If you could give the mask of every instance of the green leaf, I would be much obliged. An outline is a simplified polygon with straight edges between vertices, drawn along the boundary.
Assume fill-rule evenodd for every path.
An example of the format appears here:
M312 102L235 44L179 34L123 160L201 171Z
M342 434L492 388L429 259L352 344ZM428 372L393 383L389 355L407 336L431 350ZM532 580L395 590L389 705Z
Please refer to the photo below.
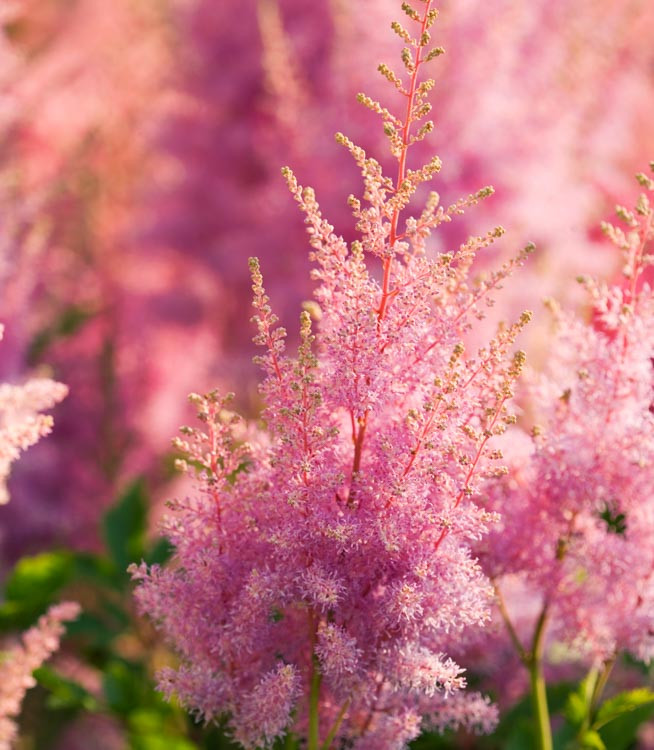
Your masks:
M606 746L598 733L593 730L587 730L579 739L579 743L582 748L590 750L607 750Z
M68 624L67 629L70 636L75 637L81 637L88 640L94 647L102 649L108 648L116 635L116 630L108 625L105 620L92 613L86 611L82 611L76 620Z
M501 743L502 750L505 750L504 743L510 736L515 734L517 738L513 747L519 747L519 742L526 741L527 733L523 728L533 724L533 709L531 697L527 695L501 716L500 723L494 735ZM547 686L547 699L551 714L555 715L562 711L574 687L571 683L561 682ZM534 745L525 745L526 750ZM521 729L517 728L519 723Z
M72 555L65 551L44 553L31 557L25 557L18 561L7 582L5 589L5 596L7 600L16 601L40 601L47 602L52 599L53 594L67 583L73 571L73 562Z
M624 692L605 701L598 711L592 727L598 731L606 746L612 750L627 750L632 747L636 739L640 725L654 716L654 692L646 688L639 688L634 690Z
M639 708L650 705L654 710L654 692L646 688L640 688L629 691L623 692L604 702L598 711L592 726L597 729L625 714L632 712Z
M564 710L564 714L566 718L573 726L578 727L589 721L589 714L591 710L591 703L595 684L598 676L592 670L585 678L581 680L576 690L570 693L566 702Z
M578 750L578 746L576 740L579 731L578 727L574 726L567 721L563 721L561 725L556 728L553 733L553 750L570 750L570 748L574 748Z
M63 587L67 585L73 576L74 572L73 556L67 551L45 552L35 556L20 559L7 579L5 590L5 600L0 607L0 627L7 629L23 629L32 625L56 598Z
M159 733L137 734L130 733L130 750L198 750L198 746L186 738L172 736L164 730Z
M32 365L37 364L49 348L56 340L74 335L82 326L96 314L92 310L76 305L70 305L64 309L52 325L43 329L35 335L29 345L27 354L28 362Z
M143 687L142 676L138 667L123 660L115 659L106 665L103 671L103 691L108 704L115 713L121 716L129 716L133 709L141 704L141 694Z
M145 535L148 505L145 484L142 479L138 479L130 485L116 504L108 510L103 519L103 528L106 544L111 558L120 572L126 571L127 566L132 562L141 560L145 554Z
M169 716L164 716L160 710L149 708L138 708L129 715L130 748L142 750L168 750L198 750L198 746L186 738L180 735L180 726L175 726L175 721L170 721Z
M74 553L75 573L75 577L79 579L85 579L92 584L94 588L98 589L108 587L115 589L122 589L124 582L123 577L119 574L114 563L108 558L104 556L91 553L79 552Z
M174 551L174 547L168 539L162 537L155 540L144 557L145 561L148 565L158 564L161 565L168 561Z
M511 729L502 745L503 750L529 750L537 746L537 741L534 723L532 719L524 717L520 717L515 723Z
M96 698L77 682L64 678L48 666L43 666L33 672L35 677L40 685L47 689L50 693L47 703L48 707L54 709L73 709L89 711L96 711L100 708Z
M576 691L571 693L565 707L565 714L566 718L572 725L577 727L582 724L587 714L588 706L584 696Z
M650 704L636 709L613 720L601 728L599 732L606 746L612 750L631 750L635 747L638 731L641 725L650 719L654 716L654 707Z

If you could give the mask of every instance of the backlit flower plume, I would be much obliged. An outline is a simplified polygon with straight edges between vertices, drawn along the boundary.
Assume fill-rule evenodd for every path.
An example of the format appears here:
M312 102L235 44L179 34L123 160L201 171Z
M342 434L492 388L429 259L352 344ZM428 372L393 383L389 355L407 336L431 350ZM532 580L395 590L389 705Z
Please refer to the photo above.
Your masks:
M0 505L9 501L6 485L12 462L16 460L21 453L51 431L53 418L40 412L50 409L65 397L68 389L64 385L45 378L34 378L21 385L0 384ZM4 329L0 325L0 340Z
M529 408L533 415L532 445L519 462L512 461L509 476L491 491L490 509L502 511L502 522L484 542L487 570L496 580L500 597L505 574L517 574L540 601L540 631L567 644L573 655L591 663L610 662L623 649L646 661L654 657L654 563L654 508L651 500L654 477L654 300L644 272L653 262L654 214L649 197L654 189L653 177L641 173L636 177L643 190L633 210L617 207L622 226L603 223L603 229L622 257L621 282L607 285L586 277L578 278L590 296L592 314L589 322L563 312L552 302L557 332L549 351L546 373L535 380L529 390ZM503 611L509 624L515 612ZM524 642L524 657L530 646Z
M191 396L203 428L186 427L175 443L182 467L198 473L197 494L175 504L165 529L177 549L172 564L164 568L133 566L139 603L180 653L182 665L161 675L161 686L207 722L227 715L234 738L245 748L269 746L276 737L305 738L310 750L348 740L357 748L402 748L425 727L461 726L487 731L494 723L495 710L482 696L466 693L464 669L448 656L450 647L487 622L492 589L470 551L496 519L475 503L480 482L504 471L489 442L515 419L507 409L525 358L522 352L511 354L516 336L529 319L528 312L476 352L461 343L475 319L482 317L493 291L527 253L475 284L468 275L475 255L504 233L500 226L432 259L425 251L432 232L493 192L488 187L445 207L432 192L422 212L407 219L402 215L418 189L441 169L437 156L417 170L407 166L408 147L432 131L428 94L435 82L418 78L423 65L444 52L430 40L437 13L429 0L417 10L405 2L406 25L392 24L404 44L402 78L386 64L378 68L400 102L398 116L364 94L359 101L380 115L398 169L395 180L385 176L379 163L339 132L336 140L350 152L364 177L364 195L348 199L360 238L348 245L322 216L313 190L301 187L289 168L282 172L304 215L312 249L316 295L301 314L298 356L285 353L285 333L271 309L257 259L250 259L258 343L262 348L264 427L243 425L218 393Z
M22 635L21 643L5 652L0 652L0 750L11 750L17 731L15 719L19 713L21 704L26 691L37 683L31 673L43 664L59 647L60 639L64 632L64 622L73 620L79 615L79 607L76 603L64 602L53 606L39 620L37 624Z

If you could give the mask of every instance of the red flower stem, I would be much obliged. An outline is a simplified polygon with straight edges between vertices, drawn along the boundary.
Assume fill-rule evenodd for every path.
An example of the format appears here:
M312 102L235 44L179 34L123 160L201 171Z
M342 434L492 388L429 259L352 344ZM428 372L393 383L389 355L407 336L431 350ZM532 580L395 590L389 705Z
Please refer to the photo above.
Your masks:
M406 160L409 143L410 129L417 85L419 69L422 63L421 56L422 48L419 43L416 48L416 56L410 82L409 90L407 94L407 106L406 115L402 132L402 147L399 158L396 188L396 193L406 178ZM388 255L383 262L382 296L378 312L378 325L384 319L390 295L390 278L392 262L392 256ZM391 251L395 244L398 234L397 230L401 208L395 208L392 215L389 239L389 247ZM427 0L421 26L419 41L427 29L431 0Z

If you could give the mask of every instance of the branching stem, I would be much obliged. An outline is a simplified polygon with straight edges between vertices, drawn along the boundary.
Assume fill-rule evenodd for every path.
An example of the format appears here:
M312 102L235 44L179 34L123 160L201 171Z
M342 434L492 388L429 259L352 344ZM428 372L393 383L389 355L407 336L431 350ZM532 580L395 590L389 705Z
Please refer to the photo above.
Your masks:
M396 191L399 190L406 177L406 163L407 153L410 143L410 128L412 123L414 103L418 82L419 69L423 61L421 58L422 48L419 44L416 48L416 56L410 82L409 90L407 94L407 104L406 115L402 130L402 146L399 157L398 170L396 181ZM391 296L390 285L390 280L392 261L392 255L388 255L383 262L382 295L378 313L378 324L382 321L385 315L388 302ZM391 252L398 237L398 226L401 209L397 206L392 212L389 239L389 248ZM432 0L427 0L421 22L420 39L426 31L428 24Z

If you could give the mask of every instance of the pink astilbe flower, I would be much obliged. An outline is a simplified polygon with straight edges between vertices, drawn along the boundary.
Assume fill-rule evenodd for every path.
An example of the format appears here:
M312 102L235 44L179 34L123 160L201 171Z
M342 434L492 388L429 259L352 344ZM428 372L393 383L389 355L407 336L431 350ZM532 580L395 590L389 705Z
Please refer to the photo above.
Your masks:
M159 159L158 178L150 195L151 219L146 228L148 244L165 250L187 267L193 264L212 280L213 287L202 301L195 292L183 291L202 306L227 353L214 368L226 381L247 373L253 384L252 351L247 311L250 291L249 274L241 258L256 254L267 267L268 291L282 320L292 319L300 302L311 295L306 254L294 252L302 238L302 227L292 205L278 190L279 164L292 163L299 174L310 173L318 182L322 199L339 227L350 220L341 196L356 185L356 173L346 155L330 138L337 126L344 127L366 146L379 143L382 137L371 129L368 115L356 103L355 94L362 89L378 91L379 75L358 75L356 59L370 60L372 43L378 47L397 3L386 0L365 0L353 5L317 0L309 4L298 0L222 0L193 0L173 7L177 46L173 85L153 148ZM229 75L215 76L215 71L229 66ZM255 398L243 388L238 398Z
M169 567L133 566L138 602L179 652L183 665L162 675L162 687L207 721L227 715L233 734L245 748L266 746L286 732L305 738L310 750L347 740L356 748L403 748L426 725L490 728L496 712L483 698L465 693L464 670L447 655L453 645L487 623L492 589L471 552L471 543L483 537L496 518L474 502L484 478L503 471L487 442L515 420L506 410L525 355L509 353L529 314L502 329L488 345L471 354L460 341L486 305L490 293L525 255L476 285L468 276L475 254L503 233L498 228L432 260L424 251L433 230L493 192L486 188L445 208L432 193L422 214L401 222L401 215L416 190L441 168L437 157L416 171L407 167L408 146L431 131L426 97L434 81L418 81L420 66L443 52L429 43L436 12L428 1L417 11L405 4L411 31L394 26L408 46L402 56L408 81L384 68L403 105L403 121L366 96L361 101L381 115L398 171L396 181L384 176L380 164L340 133L336 138L352 155L364 178L363 202L352 196L349 200L361 238L348 245L322 216L312 189L300 187L289 168L283 174L305 217L318 284L315 299L302 314L297 358L285 354L285 335L270 307L257 261L251 258L259 362L266 376L262 386L266 430L244 427L219 395L192 396L204 429L185 427L174 445L184 456L179 466L197 470L199 485L195 496L177 504L165 528L177 551Z
M40 438L48 434L52 428L52 417L40 412L50 409L65 397L68 389L65 385L43 378L34 378L21 385L0 384L0 505L9 501L6 485L12 463L19 457L20 453L36 443ZM2 338L4 327L0 326L0 340Z
M502 511L502 522L483 543L485 568L495 579L500 598L505 575L516 574L540 602L530 621L542 638L562 640L576 658L592 663L611 662L618 651L627 650L645 661L654 657L654 569L651 553L654 543L654 513L651 500L654 470L654 306L651 287L644 279L644 271L652 262L652 241L654 237L654 212L645 193L640 196L633 211L618 207L625 229L605 223L602 229L623 256L622 282L613 286L580 277L591 298L593 315L590 322L565 314L553 305L557 333L549 351L546 373L533 381L527 403L538 424L533 427L531 452L513 465L501 486L490 490L490 507ZM512 638L524 658L530 646L513 624ZM510 626L520 614L500 600L502 614ZM639 184L651 193L654 182L648 175L638 174Z
M247 373L250 355L244 310L248 277L235 247L260 257L274 307L286 325L299 301L310 297L305 256L296 252L299 227L276 187L277 164L292 163L301 181L309 175L333 226L343 233L349 219L340 195L353 189L354 171L325 140L336 127L346 128L357 143L374 150L382 137L354 107L354 97L361 89L378 96L377 79L372 68L357 70L357 60L389 61L394 46L383 38L395 6L394 0L360 0L355 4L332 0L221 0L191 0L180 4L175 17L179 48L174 100L162 119L157 151L167 164L152 198L152 237L189 263L191 257L206 267L218 288L215 320L226 355L219 364L222 376ZM447 15L440 36L450 52L441 69L437 90L444 103L434 136L436 149L445 162L441 185L446 201L492 179L499 197L493 213L520 238L527 230L539 247L539 262L506 294L512 309L518 311L545 293L559 297L569 293L560 278L585 272L613 273L612 258L586 230L612 201L623 200L625 167L640 165L653 146L651 122L654 111L653 50L641 41L654 33L654 7L649 0L496 0L443 0ZM466 223L464 234L477 231L488 219ZM216 76L215 70L229 67L230 75ZM608 95L614 106L601 106Z
M75 619L81 611L78 604L70 602L65 602L51 606L47 613L40 617L37 624L22 635L22 643L0 654L0 750L10 750L16 737L17 729L14 719L18 716L23 698L27 690L37 684L31 673L39 667L58 649L61 637L65 631L63 623Z
M268 746L279 736L283 734L288 724L290 714L301 692L299 675L293 665L283 665L280 662L274 670L265 675L250 694L244 697L234 718L234 738L245 747L252 747L261 744Z

